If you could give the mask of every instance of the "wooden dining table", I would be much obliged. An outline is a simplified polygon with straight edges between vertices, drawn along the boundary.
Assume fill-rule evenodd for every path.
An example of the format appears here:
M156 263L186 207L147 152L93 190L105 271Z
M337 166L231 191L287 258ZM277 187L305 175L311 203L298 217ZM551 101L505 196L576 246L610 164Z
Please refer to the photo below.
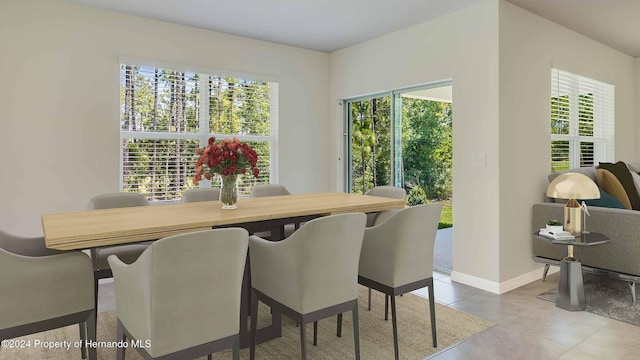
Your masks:
M239 199L237 205L237 209L230 210L222 209L220 201L163 204L148 206L66 212L42 215L42 224L46 246L51 249L64 250L78 250L156 240L172 235L223 227L244 227L251 233L267 230L271 231L273 241L283 238L283 224L308 221L314 218L335 214L353 212L376 212L403 208L406 204L406 200L336 192L319 193ZM240 329L241 346L246 347L249 343L249 333L246 319L249 315L249 296L251 291L249 266L247 265L243 284ZM258 343L280 336L281 330L280 314L273 310L271 326L259 329L257 336Z

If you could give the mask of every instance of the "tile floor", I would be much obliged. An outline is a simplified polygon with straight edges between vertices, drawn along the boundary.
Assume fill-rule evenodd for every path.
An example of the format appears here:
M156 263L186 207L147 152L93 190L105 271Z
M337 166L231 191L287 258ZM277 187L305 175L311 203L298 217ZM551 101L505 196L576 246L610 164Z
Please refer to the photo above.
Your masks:
M469 359L507 359L528 360L555 359L568 360L572 359L603 360L640 359L640 327L585 312L572 312L556 308L554 303L537 299L535 296L558 285L558 273L548 276L545 282L539 280L502 295L493 294L451 281L448 275L434 272L434 288L436 301L495 322L497 325L465 341L429 357L436 360Z
M438 360L500 359L535 360L553 359L568 360L578 359L593 360L598 359L607 360L640 359L640 327L613 320L586 312L571 312L556 308L554 303L537 299L536 295L557 286L558 273L548 276L546 282L537 281L502 295L493 294L451 281L447 274L435 272L434 277L434 288L436 301L495 322L496 326L474 336L466 341L455 345L428 358ZM116 309L112 279L100 281L99 311L106 311ZM423 292L418 290L418 295L426 295L426 288Z

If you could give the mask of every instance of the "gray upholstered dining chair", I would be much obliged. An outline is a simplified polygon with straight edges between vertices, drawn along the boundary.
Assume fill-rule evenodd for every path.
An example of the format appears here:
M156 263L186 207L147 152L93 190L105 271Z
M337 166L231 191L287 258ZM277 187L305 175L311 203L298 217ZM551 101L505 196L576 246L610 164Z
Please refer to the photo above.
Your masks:
M393 186L375 186L366 192L365 195L384 197L398 199L405 199L406 195L406 192L404 188L397 187ZM367 213L367 227L373 226L377 223L381 222L397 211L398 210L387 210L389 211L384 211L372 213Z
M0 307L2 311L0 318L0 341L79 323L79 331L82 345L86 344L88 330L88 340L96 341L95 329L96 311L94 306L93 271L91 261L85 253L78 251L66 252L46 249L43 237L19 237L0 231ZM95 360L97 356L95 347L89 349L89 358ZM81 346L82 359L86 358L86 346Z
M189 233L167 237L152 244L134 263L127 265L114 256L108 258L114 276L117 320L117 341L129 339L149 340L149 347L137 349L147 359L192 359L228 348L233 348L233 359L239 359L239 338L241 291L248 246L248 231L238 228L226 228ZM124 359L124 347L118 349L118 359Z
M388 315L388 300L391 299L392 319L395 358L399 360L396 308L395 296L428 286L433 347L437 347L437 341L435 315L435 304L433 288L433 260L434 246L442 205L435 203L404 208L398 211L382 223L366 229L359 264L358 283L385 293L385 320Z
M398 199L405 199L406 195L406 191L403 188L391 186L375 186L366 192L365 195L384 197ZM382 222L400 210L395 208L394 210L390 210L371 213L367 213L367 227L370 227ZM367 309L371 311L371 301L372 291L370 287L368 290L368 302Z
M252 187L250 191L250 196L253 197L279 196L284 195L292 195L283 185L275 184L257 184Z
M252 187L250 191L250 197L255 198L262 197L275 196L292 195L283 185L275 184L257 184ZM300 227L300 222L293 224L285 224L283 229L280 230L285 239L289 236ZM253 234L263 238L267 238L271 239L272 235L272 231L264 231Z
M100 248L94 248L90 249L90 253L93 264L95 275L94 285L96 309L98 301L98 279L109 278L113 276L107 260L108 256L113 255L117 255L124 263L133 263L138 257L149 245L147 244L130 244ZM121 192L115 193L107 193L95 196L90 201L88 207L89 210L120 208L140 206L149 206L149 201L142 194Z
M186 190L182 193L181 201L184 203L196 202L207 201L215 201L219 200L220 192L220 187L214 187L212 188L194 188Z
M352 310L356 359L360 359L357 296L357 271L366 219L364 213L348 213L319 218L307 222L288 238L278 242L271 242L255 236L251 236L249 250L252 282L251 313L257 315L251 317L251 340L250 359L254 360L255 354L258 305L258 300L278 310L299 323L302 359L306 359L306 323L314 322L314 345L317 344L317 320ZM338 333L340 335L341 315L338 324Z

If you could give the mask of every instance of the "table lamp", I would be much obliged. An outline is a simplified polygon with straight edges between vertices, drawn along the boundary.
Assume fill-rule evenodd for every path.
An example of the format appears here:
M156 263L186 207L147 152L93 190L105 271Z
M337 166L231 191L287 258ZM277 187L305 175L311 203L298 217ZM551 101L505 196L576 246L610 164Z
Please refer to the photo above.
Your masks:
M596 199L600 198L600 192L598 186L588 176L578 173L563 173L555 178L549 185L547 189L547 196L553 198L568 199L564 209L564 219L563 226L564 230L577 237L581 237L584 229L583 208L576 199Z

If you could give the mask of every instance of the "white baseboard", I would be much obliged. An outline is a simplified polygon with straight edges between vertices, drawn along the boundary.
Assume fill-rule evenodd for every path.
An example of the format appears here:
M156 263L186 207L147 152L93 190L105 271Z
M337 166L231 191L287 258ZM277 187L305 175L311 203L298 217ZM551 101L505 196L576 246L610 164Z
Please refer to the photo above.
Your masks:
M502 294L542 278L542 267L511 279L501 282L492 281L456 271L452 271L451 276L451 280L460 283L496 294ZM553 266L548 270L548 275L558 272L559 268L557 266Z
M514 278L505 281L500 283L500 294L503 294L532 282L542 279L543 272L542 267ZM559 271L559 267L554 266L549 269L547 275L549 275Z
M455 271L451 271L451 281L457 282L483 290L497 294L499 294L499 283L482 278L467 274Z

